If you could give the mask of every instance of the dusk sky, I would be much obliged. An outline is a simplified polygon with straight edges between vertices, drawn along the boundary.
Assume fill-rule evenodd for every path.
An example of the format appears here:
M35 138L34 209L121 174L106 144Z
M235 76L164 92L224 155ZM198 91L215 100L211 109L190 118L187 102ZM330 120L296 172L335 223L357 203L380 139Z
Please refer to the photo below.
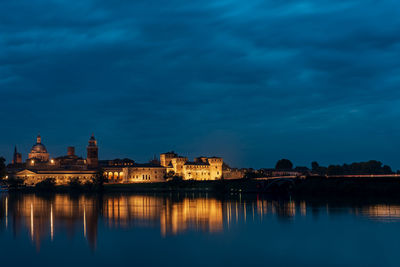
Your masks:
M400 15L400 0L323 0L303 1L279 0L221 1L199 0L73 1L51 0L2 0L0 4L0 114L1 118L0 153L10 161L15 144L25 159L39 132L51 156L65 155L67 146L75 146L78 155L84 156L88 139L93 132L98 140L100 159L129 157L139 162L148 161L153 155L172 150L191 158L198 155L223 157L228 164L237 167L273 167L279 158L288 158L297 166L309 166L314 159L322 165L377 159L400 170Z

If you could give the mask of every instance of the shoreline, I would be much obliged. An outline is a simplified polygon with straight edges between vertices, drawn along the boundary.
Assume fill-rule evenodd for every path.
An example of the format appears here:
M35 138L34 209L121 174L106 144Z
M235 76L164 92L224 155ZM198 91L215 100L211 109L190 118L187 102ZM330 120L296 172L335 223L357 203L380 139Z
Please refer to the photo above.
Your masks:
M260 194L280 196L300 196L305 197L309 196L326 197L330 196L337 197L352 197L356 196L363 197L373 196L396 197L400 196L400 179L396 177L373 178L313 177L305 178L286 178L265 180L249 179L222 180L212 181L173 181L157 183L114 184L106 184L99 190L92 187L78 186L80 187L58 186L43 188L28 187L14 188L10 188L8 192L26 192L28 193L41 192L67 193L71 192L94 193L98 192L109 193L156 193L203 192L217 194L244 193L245 194Z

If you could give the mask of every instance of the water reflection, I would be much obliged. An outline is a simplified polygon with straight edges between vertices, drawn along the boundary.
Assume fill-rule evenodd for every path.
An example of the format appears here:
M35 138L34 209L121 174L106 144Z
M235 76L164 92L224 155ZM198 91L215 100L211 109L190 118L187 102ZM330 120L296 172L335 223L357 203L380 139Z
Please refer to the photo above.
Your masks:
M13 232L14 236L24 236L30 239L38 249L43 239L48 238L53 241L59 233L63 233L72 238L78 234L85 238L92 249L96 249L100 223L108 229L150 228L157 229L162 237L181 234L189 231L207 233L217 233L225 231L236 225L275 219L279 221L292 222L299 217L312 216L317 218L320 213L329 216L337 214L350 214L363 218L387 222L400 221L400 205L380 203L354 204L332 202L326 201L322 202L267 199L254 195L244 197L239 195L227 199L223 199L201 195L118 195L88 196L84 195L76 196L59 194L50 196L43 196L32 194L1 194L0 199L0 209L1 229Z

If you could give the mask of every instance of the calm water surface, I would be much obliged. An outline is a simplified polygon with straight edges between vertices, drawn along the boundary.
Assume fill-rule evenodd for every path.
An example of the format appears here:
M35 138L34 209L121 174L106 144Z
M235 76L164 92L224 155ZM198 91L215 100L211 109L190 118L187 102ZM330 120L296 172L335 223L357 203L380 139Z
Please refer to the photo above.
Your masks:
M99 196L65 195L42 196L33 194L17 195L2 193L0 197L0 240L1 266L169 266L288 266L292 265L301 266L400 266L400 204L386 201L331 201L277 200L255 195L235 195L223 198L218 198L203 194L157 195L138 195L116 194Z

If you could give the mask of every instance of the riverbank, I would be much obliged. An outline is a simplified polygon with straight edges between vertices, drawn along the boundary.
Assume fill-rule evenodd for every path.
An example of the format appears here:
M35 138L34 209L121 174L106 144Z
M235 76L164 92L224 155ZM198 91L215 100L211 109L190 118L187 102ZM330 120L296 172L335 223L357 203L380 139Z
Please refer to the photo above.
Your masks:
M350 178L332 177L328 178L322 177L309 177L304 179L296 178L264 180L250 179L225 180L217 181L182 181L174 183L130 184L113 184L105 185L104 191L109 192L211 192L224 194L227 193L251 193L276 195L311 196L328 196L349 197L356 196L360 197L369 196L389 196L396 197L400 195L400 177L360 178Z
M79 186L54 186L35 188L37 187L24 187L16 189L10 189L10 191L27 192L59 192L63 193L74 192L94 192L98 191L107 192L157 193L176 192L210 192L218 194L241 193L253 194L251 193L284 196L290 195L297 196L336 196L340 197L365 196L392 196L396 197L400 195L400 178L396 177L366 178L318 177L309 177L305 178L258 179L217 180L219 181L173 181L161 183L112 184L105 184L101 188L89 187L85 185Z
M293 195L306 196L336 196L351 197L357 196L362 197L375 196L382 197L380 196L396 197L400 196L400 177L386 177L364 178L352 178L332 177L328 178L320 177L311 177L309 178L296 181L292 191Z

